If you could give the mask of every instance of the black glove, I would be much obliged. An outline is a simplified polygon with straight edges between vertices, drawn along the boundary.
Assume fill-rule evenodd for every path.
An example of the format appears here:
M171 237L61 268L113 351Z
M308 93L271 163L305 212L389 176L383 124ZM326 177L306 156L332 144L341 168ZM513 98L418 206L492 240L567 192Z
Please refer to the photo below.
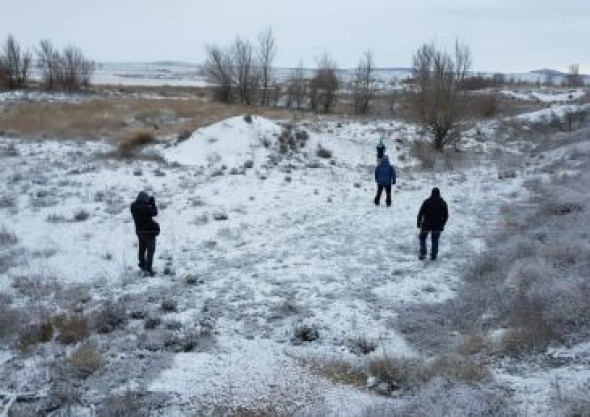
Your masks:
M420 228L422 227L422 223L420 222L417 223L417 228L421 229Z
M152 196L150 196L148 201L150 205L155 205L155 198Z

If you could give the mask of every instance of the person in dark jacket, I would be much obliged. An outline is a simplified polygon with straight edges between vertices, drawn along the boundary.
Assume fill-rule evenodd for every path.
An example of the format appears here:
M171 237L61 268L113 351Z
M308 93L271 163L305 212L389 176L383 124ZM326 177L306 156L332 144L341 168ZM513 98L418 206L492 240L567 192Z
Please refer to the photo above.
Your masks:
M388 207L391 206L391 190L392 184L396 184L396 172L394 167L390 163L387 155L384 155L375 169L375 180L377 184L377 191L376 195L374 199L374 204L379 206L382 193L384 189L386 193L386 203Z
M436 187L432 189L431 196L423 202L417 216L417 227L421 229L419 236L420 244L419 259L425 259L427 253L426 240L429 233L431 234L431 245L430 260L436 260L438 252L438 246L440 235L443 230L448 219L448 208L446 203L440 195L440 190Z
M157 215L158 211L155 202L155 198L142 190L138 195L135 201L131 204L130 208L133 218L138 239L138 254L139 268L147 274L153 276L154 272L152 268L153 261L156 245L156 237L160 231L159 224L151 218Z

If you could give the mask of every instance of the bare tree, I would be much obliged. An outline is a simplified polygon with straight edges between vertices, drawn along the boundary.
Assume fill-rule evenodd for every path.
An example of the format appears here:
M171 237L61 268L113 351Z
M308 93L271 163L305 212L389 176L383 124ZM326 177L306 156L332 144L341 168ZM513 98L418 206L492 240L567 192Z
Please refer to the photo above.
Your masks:
M234 101L234 94L232 80L232 61L230 55L219 47L215 46L207 46L207 60L204 67L206 76L209 82L213 84L215 98L222 102L229 103Z
M0 55L0 72L2 72L7 89L12 89L23 88L26 84L28 80L32 56L30 52L22 50L20 46L12 35L9 35L6 40L3 46L2 55Z
M62 89L70 92L85 88L89 86L91 76L95 69L95 62L86 59L80 49L74 46L68 46L61 53L53 46L49 40L44 40L40 42L37 52L38 61L37 63L42 75L42 82L46 89L51 90Z
M568 74L566 76L567 85L570 87L578 87L583 85L583 82L581 77L579 73L579 64L573 64L569 66Z
M58 76L59 76L61 60L60 53L53 46L49 40L42 40L37 51L37 56L38 58L37 65L41 72L42 82L46 89L53 90L57 88Z
M311 80L309 86L309 94L312 111L317 111L321 108L325 113L329 113L336 101L336 93L339 85L339 81L336 72L336 65L327 54L325 54L320 60L315 75Z
M287 100L286 107L291 108L295 108L299 110L303 108L305 98L307 91L307 82L303 65L303 62L300 61L299 66L292 70L289 78L287 82Z
M205 74L209 81L214 85L215 97L219 100L226 103L237 102L248 105L253 104L255 100L260 80L260 76L254 55L254 49L251 43L237 37L233 44L226 51L216 46L208 46L207 51L208 56L205 65Z
M368 113L371 100L374 98L375 92L373 76L375 68L372 51L370 50L366 50L358 65L355 74L355 78L353 82L353 88L352 95L354 112L357 114L364 114Z
M233 67L233 76L239 102L243 104L250 105L254 102L260 78L254 59L254 52L252 44L248 41L244 41L238 37L234 42L232 47Z
M440 50L433 44L425 44L420 47L413 58L413 72L416 84L416 88L414 104L419 120L433 136L433 142L435 149L442 151L445 145L455 142L459 137L459 124L463 117L460 101L463 97L461 87L471 63L471 53L467 46L456 41L454 55Z
M277 49L273 32L271 27L267 27L258 35L258 57L260 72L260 87L261 89L260 102L262 106L269 105L271 93L270 89L273 80L272 65Z
M58 79L61 86L64 90L70 92L78 90L89 85L90 77L95 67L94 63L85 59L83 54L80 49L74 46L67 46L64 50L61 56L60 63L60 69Z

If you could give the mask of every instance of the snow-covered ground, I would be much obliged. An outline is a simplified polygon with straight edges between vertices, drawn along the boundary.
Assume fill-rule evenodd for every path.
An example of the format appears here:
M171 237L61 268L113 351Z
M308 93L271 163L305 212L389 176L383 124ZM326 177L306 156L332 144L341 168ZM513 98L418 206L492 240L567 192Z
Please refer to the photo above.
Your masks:
M418 135L416 128L394 120L368 123L323 121L301 122L298 127L310 133L304 148L289 157L278 152L276 142L285 124L254 116L251 123L238 116L197 131L180 143L156 145L145 152L161 154L166 163L147 158L128 161L109 158L109 143L44 140L39 142L0 138L0 231L19 240L10 247L10 259L0 259L0 291L12 299L12 307L33 306L48 314L63 312L75 299L58 293L83 288L92 300L116 300L129 312L142 312L111 337L91 337L100 347L106 366L86 381L91 398L137 388L166 395L167 404L157 415L190 415L203 406L249 406L259 402L287 404L295 410L321 404L335 416L359 416L364 407L386 401L371 390L336 384L301 365L312 358L335 359L355 364L378 356L415 357L422 356L392 324L398 313L413 304L442 302L456 296L465 267L485 248L485 239L501 226L500 207L526 197L521 188L528 174L499 179L499 168L491 159L469 152L480 144L468 138L463 169L423 172L409 155L410 142ZM128 206L142 189L156 196L162 232L156 244L155 277L144 277L137 272L136 239ZM418 262L416 213L433 186L439 187L450 208L450 221L442 236L439 261ZM42 390L49 379L47 369L64 354L60 350L36 350L32 357L37 369L24 366L17 352L6 347L0 353L3 369L0 393ZM207 342L187 352L169 352L165 359L154 354L149 344L160 346L157 330L146 329L139 317L161 315L163 329L207 330ZM385 136L387 151L399 174L391 208L373 205L374 147ZM377 341L378 348L363 359L351 348L358 338ZM544 411L547 380L527 410ZM317 340L302 343L295 334L304 327L317 331ZM91 313L98 305L85 298L76 304L80 313ZM56 284L59 289L36 300L34 288L45 289ZM174 311L162 311L163 300L174 300ZM320 146L332 153L331 159L316 156ZM503 145L487 142L486 153Z
M502 90L501 94L520 100L527 101L538 101L544 103L563 103L579 99L585 95L585 91L580 88L576 89L552 89L530 90L524 91Z

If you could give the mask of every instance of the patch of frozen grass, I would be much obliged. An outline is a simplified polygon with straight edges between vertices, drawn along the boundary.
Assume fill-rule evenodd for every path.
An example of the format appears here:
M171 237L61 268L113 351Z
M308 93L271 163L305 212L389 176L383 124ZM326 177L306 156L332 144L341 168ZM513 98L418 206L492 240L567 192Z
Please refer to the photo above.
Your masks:
M97 346L91 343L87 343L80 346L69 356L69 364L74 374L81 378L86 378L102 368L104 361L103 357Z
M16 245L18 243L18 239L16 235L13 233L8 231L6 228L2 227L0 230L0 248L8 246Z

